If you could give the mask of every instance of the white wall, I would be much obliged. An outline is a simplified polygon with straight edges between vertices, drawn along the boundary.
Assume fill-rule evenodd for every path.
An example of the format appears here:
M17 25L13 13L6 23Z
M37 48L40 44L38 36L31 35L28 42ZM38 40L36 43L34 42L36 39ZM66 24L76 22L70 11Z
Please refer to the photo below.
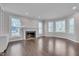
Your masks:
M3 32L3 28L2 27L3 25L2 14L3 16L2 12L3 14L2 9L0 6L0 34L4 33Z
M77 13L73 16L75 16L75 29L76 33L75 36L76 34L76 39L79 43L79 13Z
M37 28L37 23L38 21L37 20L29 19L25 17L23 17L21 18L22 22L22 25L27 28Z
M1 26L1 6L0 8L0 28ZM0 34L1 32L1 27L0 29Z

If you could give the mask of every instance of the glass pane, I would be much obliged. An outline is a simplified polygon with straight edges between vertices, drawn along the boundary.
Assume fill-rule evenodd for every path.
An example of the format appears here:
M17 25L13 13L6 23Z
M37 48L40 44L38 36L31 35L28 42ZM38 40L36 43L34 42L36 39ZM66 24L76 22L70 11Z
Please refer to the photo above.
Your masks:
M65 32L65 20L63 21L56 21L56 32Z
M21 23L19 19L17 18L12 18L11 21L11 30L12 36L20 36L20 29Z
M48 22L48 32L53 32L53 22Z
M74 18L71 18L69 21L69 33L74 33Z

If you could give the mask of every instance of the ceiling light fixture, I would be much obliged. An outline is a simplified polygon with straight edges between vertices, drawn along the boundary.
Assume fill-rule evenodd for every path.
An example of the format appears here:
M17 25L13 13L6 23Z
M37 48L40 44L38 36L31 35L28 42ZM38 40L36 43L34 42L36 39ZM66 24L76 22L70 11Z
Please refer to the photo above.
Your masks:
M24 14L29 15L29 13L27 12Z
M78 8L75 6L73 6L72 9L75 10Z
M39 19L42 17L38 16Z

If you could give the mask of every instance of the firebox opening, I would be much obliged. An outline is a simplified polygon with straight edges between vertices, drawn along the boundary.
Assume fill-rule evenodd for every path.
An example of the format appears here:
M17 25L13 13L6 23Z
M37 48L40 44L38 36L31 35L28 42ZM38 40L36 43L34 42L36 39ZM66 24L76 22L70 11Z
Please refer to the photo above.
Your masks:
M36 37L36 31L26 31L26 39L35 39Z

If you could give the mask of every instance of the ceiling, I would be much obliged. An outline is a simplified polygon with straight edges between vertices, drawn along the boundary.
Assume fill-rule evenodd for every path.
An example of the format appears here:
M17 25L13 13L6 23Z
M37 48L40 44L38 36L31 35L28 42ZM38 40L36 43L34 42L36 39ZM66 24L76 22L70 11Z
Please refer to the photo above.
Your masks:
M79 4L75 3L76 4L72 3L1 3L1 5L5 11L11 12L17 14L24 16L27 16L32 18L43 19L53 19L63 17L70 15L72 15L75 11L71 8L74 6L78 7L76 9L77 12L79 9Z

